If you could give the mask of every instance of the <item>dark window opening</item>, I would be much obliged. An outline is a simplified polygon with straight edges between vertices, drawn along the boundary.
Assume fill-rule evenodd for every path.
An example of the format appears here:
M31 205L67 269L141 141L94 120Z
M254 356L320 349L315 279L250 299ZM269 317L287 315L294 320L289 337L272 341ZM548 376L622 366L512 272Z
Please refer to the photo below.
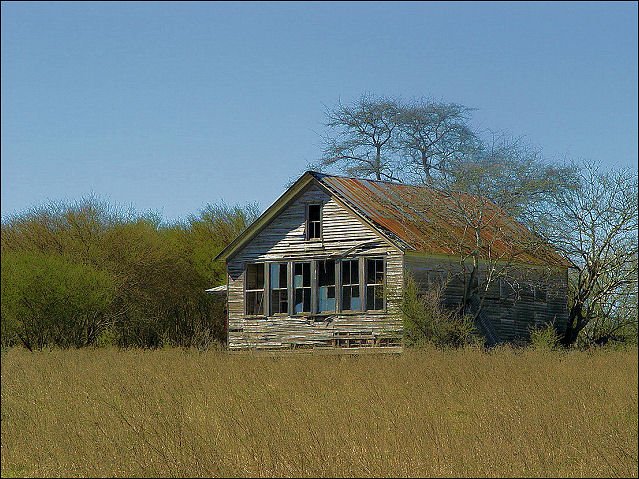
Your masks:
M334 312L336 309L335 264L334 260L319 261L317 266L318 278L318 293L319 303L318 312Z
M272 263L270 266L270 304L271 314L288 314L288 267L287 263Z
M264 315L264 282L265 278L264 271L264 264L248 264L246 270L246 293L245 297L246 313L248 315Z
M357 311L361 310L361 303L359 281L359 260L346 260L341 262L342 303L342 310L347 311Z
M366 310L384 310L384 259L366 259Z
M295 293L294 313L311 313L311 262L305 262L303 263L294 263L293 285Z
M321 239L321 205L308 205L307 230L307 239Z

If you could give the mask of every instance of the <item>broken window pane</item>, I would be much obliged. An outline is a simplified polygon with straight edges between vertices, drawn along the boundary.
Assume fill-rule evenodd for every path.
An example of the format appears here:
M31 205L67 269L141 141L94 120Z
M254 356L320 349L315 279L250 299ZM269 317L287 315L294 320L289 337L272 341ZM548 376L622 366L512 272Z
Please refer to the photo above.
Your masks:
M352 311L361 309L361 304L359 288L359 260L355 259L356 260L346 260L341 262L342 272L341 276L342 282L342 310Z
M263 315L263 291L247 291L246 296L246 309L247 315Z
M367 310L384 310L384 304L383 285L375 285L371 286L367 286L367 291L366 306Z
M509 300L513 301L518 299L518 293L516 288L515 290L515 284L511 280L504 278L499 278L499 287L500 299L505 300Z
M427 280L428 288L438 288L443 287L447 283L448 279L448 275L446 271L440 270L428 270L427 273Z
M247 279L247 283L246 290L264 289L264 264L248 264L246 272Z
M367 280L366 291L366 310L384 310L384 259L375 259L366 259L366 276Z
M318 296L319 300L318 312L332 312L336 309L335 286L335 260L318 261L317 267L319 292Z
M271 303L271 314L288 314L288 272L287 263L272 263L270 265L270 269Z
M246 283L245 306L246 315L264 315L264 310L263 304L264 300L264 272L265 268L264 264L248 264L246 268Z
M305 262L303 263L294 263L294 278L295 300L294 313L311 313L311 262Z
M547 300L547 286L545 285L536 285L534 288L534 300L538 302L546 302Z

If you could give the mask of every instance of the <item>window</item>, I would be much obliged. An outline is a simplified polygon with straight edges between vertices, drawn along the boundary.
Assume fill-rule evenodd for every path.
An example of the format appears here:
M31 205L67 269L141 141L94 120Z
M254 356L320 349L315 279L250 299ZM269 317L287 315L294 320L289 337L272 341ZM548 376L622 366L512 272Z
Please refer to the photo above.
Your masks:
M318 309L319 312L334 312L336 309L335 264L334 260L319 261L317 265L318 281L318 296L319 300Z
M384 259L366 259L366 310L384 310Z
M246 270L246 293L245 297L246 313L248 315L264 315L264 282L265 278L264 271L264 264L248 264Z
M284 263L270 263L270 309L272 315L279 314L288 314L288 265L285 261Z
M295 314L311 312L311 262L304 262L302 263L294 263L293 284L295 297L294 310Z
M247 264L245 274L245 312L246 316L299 315L331 314L340 311L352 312L361 311L384 311L386 307L386 284L385 259L380 257L334 260L283 261L263 263Z
M516 289L514 284L510 281L500 277L499 282L499 294L500 300L506 300L513 301L518 299L518 293Z
M546 302L547 300L547 286L545 285L536 285L533 287L534 293L534 301L539 302Z
M307 225L306 223L307 240L317 239L321 239L321 205L314 204L316 205L308 205L307 212Z
M359 282L359 262L356 258L355 260L345 260L341 262L341 273L342 295L342 310L347 311L352 311L361 310L361 304Z

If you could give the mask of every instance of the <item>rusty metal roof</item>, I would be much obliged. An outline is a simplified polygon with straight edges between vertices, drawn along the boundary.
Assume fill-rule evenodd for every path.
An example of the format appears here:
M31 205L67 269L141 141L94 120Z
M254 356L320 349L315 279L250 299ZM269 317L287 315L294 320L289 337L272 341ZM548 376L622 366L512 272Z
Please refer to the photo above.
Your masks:
M470 253L476 245L474 223L482 226L478 229L482 245L482 257L532 264L567 266L567 261L525 227L507 214L500 208L486 199L465 194L452 195L436 189L390 182L329 175L315 172L309 173L327 189L404 249L429 254L440 254L457 256Z

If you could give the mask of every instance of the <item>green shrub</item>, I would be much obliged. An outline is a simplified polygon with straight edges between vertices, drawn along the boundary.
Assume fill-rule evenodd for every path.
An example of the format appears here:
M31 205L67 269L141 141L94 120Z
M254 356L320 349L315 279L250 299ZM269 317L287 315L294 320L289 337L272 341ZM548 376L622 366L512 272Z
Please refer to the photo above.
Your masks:
M0 240L2 251L2 306L1 331L2 345L22 344L35 349L53 346L65 347L86 345L153 348L167 346L209 348L225 339L225 308L221 298L205 293L206 289L226 281L226 271L223 262L214 262L213 258L257 216L256 205L239 206L211 205L184 221L166 224L155 214L142 214L112 206L93 197L71 203L52 203L2 220Z
M20 343L29 349L41 349L47 346L78 347L95 344L96 339L109 324L108 313L115 291L114 282L109 274L92 266L73 262L59 255L30 252L3 252L1 260L2 290L1 300L2 344L9 345Z
M435 287L421 292L419 286L413 278L409 276L405 283L401 309L403 318L404 334L404 343L408 346L417 347L427 344L431 344L440 347L460 347L470 345L478 345L481 341L473 321L472 317L465 315L461 316L456 311L443 307L441 299L442 288Z
M554 350L559 346L560 338L554 326L555 325L549 324L531 330L530 341L531 339L531 345L534 349L543 350Z

